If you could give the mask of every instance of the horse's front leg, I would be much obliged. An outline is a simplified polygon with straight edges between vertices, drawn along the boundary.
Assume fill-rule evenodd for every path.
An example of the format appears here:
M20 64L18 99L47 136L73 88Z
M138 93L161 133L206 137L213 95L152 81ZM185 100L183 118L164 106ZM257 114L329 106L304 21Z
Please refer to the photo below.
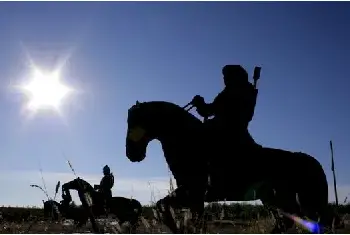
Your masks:
M171 231L173 233L181 233L178 228L176 215L175 211L181 208L181 197L183 197L185 193L182 189L183 188L177 188L176 190L169 195L162 199L161 199L156 203L157 219L164 223Z
M191 220L194 225L198 225L200 220L201 220L203 215L204 209L204 193L200 193L203 191L197 190L193 190L193 187L191 191L187 190L183 187L178 187L174 192L162 199L158 201L156 205L157 207L158 215L161 219L164 224L174 233L184 233L185 227L180 225L179 224L176 211L186 208L190 209L191 213Z

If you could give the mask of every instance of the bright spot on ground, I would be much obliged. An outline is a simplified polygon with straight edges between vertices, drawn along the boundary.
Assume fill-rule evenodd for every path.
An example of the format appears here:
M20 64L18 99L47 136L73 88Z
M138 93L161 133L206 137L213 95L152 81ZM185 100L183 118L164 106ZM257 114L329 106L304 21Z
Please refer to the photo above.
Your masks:
M40 109L53 109L59 111L60 107L67 96L72 90L72 89L65 85L60 81L60 72L59 70L51 72L45 72L37 68L34 68L32 76L27 83L18 87L28 96L28 102L26 108L32 111L36 111Z

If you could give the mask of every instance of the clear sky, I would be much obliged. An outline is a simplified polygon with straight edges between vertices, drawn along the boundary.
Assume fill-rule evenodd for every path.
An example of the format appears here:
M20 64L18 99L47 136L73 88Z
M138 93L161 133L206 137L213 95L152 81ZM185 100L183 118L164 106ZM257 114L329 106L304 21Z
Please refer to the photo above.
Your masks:
M305 152L315 157L322 163L331 184L329 140L334 142L338 182L341 192L340 201L344 198L350 190L349 164L350 114L348 106L350 85L348 73L350 45L350 4L345 2L339 3L314 3L210 2L155 2L151 3L133 2L35 2L2 2L0 6L0 97L1 187L8 189L0 194L0 204L39 204L43 195L37 190L29 187L30 183L41 183L39 170L41 165L49 188L53 188L57 180L74 179L62 153L69 158L78 173L98 181L105 163L110 165L116 177L115 194L136 196L145 203L151 197L147 182L154 180L161 191L166 188L168 172L159 143L153 142L149 145L148 156L144 162L132 164L125 156L125 141L127 110L135 101L168 100L184 106L195 94L200 94L210 101L223 87L221 69L224 64L241 64L252 74L255 65L262 66L259 95L254 119L251 123L250 130L257 142L265 146ZM24 101L22 95L14 92L8 86L26 78L29 72L28 54L40 68L50 69L69 55L69 59L63 68L63 78L66 83L81 91L67 100L62 110L63 118L52 112L39 113L34 119L29 119L20 111Z

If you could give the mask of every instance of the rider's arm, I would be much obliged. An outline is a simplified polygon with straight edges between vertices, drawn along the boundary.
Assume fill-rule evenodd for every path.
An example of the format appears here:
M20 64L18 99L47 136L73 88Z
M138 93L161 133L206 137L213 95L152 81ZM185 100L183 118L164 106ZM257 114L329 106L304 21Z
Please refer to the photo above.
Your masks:
M217 106L221 106L220 105L227 95L227 88L226 88L217 95L212 103L204 103L197 105L197 113L203 117L210 117L215 115L215 111Z
M202 104L197 106L197 111L200 116L205 117L209 117L214 115L214 107L213 103L204 103Z

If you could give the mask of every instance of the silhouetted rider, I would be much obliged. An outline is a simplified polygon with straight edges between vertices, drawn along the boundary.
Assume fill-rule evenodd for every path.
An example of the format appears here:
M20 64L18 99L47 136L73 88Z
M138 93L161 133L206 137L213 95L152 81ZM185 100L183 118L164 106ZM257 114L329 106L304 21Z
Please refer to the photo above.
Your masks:
M109 166L107 165L106 164L103 168L103 173L104 175L102 179L101 180L99 185L94 185L95 190L98 190L102 195L105 202L105 206L109 206L110 199L112 198L112 192L111 190L114 185L114 177L110 170Z
M206 118L213 116L215 116L204 123L208 132L210 141L214 141L232 145L233 144L237 147L249 146L255 143L248 130L248 124L253 118L256 101L256 91L254 87L248 80L248 74L242 66L238 65L225 65L222 70L225 87L217 96L212 103L205 103L204 98L198 95L193 98L192 103L197 109L198 114Z

